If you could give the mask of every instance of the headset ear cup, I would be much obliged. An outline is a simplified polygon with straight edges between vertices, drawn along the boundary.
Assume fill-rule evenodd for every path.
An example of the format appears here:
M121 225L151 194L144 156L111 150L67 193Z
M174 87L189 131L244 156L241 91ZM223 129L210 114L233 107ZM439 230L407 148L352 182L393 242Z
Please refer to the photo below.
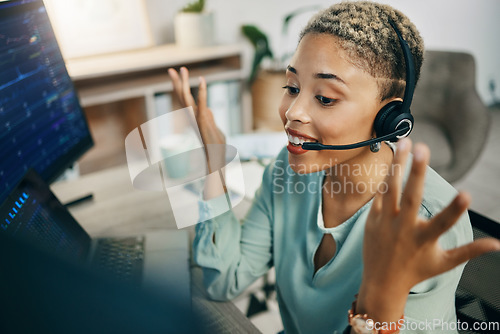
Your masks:
M394 131L390 126L392 122L397 116L401 114L401 110L402 102L400 101L392 101L384 106L377 114L374 123L374 127L377 137L380 137L389 134Z
M396 131L400 129L404 129L405 127L409 127L407 132L403 135L399 135L396 139L390 141L397 141L397 140L408 136L411 132L413 128L414 120L414 119L411 113L401 113L391 120L389 126L392 130L390 131ZM386 119L386 122L390 121L389 119Z

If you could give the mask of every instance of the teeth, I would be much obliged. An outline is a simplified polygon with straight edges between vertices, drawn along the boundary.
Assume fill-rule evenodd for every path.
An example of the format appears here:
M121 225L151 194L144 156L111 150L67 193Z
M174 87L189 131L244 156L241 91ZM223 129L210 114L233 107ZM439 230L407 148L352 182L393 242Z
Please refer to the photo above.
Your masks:
M315 140L305 138L301 137L296 137L289 134L288 135L288 140L293 144L297 145L301 145L305 142L315 142Z

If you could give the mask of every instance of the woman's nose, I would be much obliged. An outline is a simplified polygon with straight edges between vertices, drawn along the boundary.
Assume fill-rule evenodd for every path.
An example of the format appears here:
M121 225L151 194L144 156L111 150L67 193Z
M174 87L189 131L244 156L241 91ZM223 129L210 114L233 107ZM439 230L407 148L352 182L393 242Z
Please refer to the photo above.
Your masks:
M307 102L299 96L292 102L285 113L285 116L289 122L298 121L304 123L309 123L310 121L309 107Z

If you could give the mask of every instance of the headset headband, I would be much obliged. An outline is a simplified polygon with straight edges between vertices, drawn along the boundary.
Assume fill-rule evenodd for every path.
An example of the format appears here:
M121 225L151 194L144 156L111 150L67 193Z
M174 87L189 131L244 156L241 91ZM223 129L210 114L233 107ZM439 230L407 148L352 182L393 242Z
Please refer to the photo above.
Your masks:
M401 109L401 113L410 113L410 107L412 100L415 88L415 68L412 54L409 46L402 36L400 32L397 28L394 22L389 18L389 22L392 27L396 33L398 37L403 53L405 61L406 75L406 82L404 95L403 102Z

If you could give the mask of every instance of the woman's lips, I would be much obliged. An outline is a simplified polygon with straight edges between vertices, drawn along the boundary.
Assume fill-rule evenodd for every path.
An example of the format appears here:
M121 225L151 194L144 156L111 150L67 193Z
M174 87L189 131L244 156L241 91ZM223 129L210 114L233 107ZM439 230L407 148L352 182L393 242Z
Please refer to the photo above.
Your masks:
M308 150L304 150L301 145L297 146L296 146L289 142L287 146L287 150L291 153L296 155L300 155L308 152Z
M297 155L306 153L307 151L302 148L302 144L305 142L319 142L314 138L312 137L295 130L287 128L286 130L289 142L287 146L288 151L293 154L297 154Z
M286 131L288 136L291 136L299 138L304 139L304 141L312 141L316 142L319 141L315 138L307 135L298 131L293 129L287 128Z

